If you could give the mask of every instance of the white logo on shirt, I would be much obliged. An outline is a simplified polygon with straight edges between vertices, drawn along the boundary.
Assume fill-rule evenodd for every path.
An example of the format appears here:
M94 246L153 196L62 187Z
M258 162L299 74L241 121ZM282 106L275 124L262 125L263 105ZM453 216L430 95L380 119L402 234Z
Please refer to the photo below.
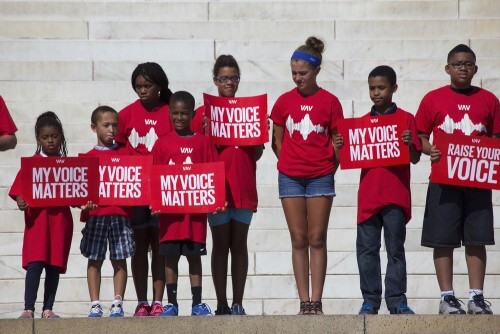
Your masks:
M328 135L328 129L323 128L320 124L313 124L308 113L307 113L299 123L294 123L293 119L289 115L286 121L286 127L292 137L294 131L298 131L302 136L305 141L311 132L315 132L320 133L324 133Z
M159 138L154 129L155 128L151 128L145 136L139 136L138 132L133 128L128 138L128 139L130 143L133 148L138 148L136 147L140 144L144 144L150 153L155 143L158 139Z
M468 114L464 114L462 120L456 122L447 114L442 124L437 127L441 129L446 133L451 134L455 131L453 130L458 130L462 131L466 135L470 135L473 131L483 132L487 132L486 126L481 123L476 124L472 122Z

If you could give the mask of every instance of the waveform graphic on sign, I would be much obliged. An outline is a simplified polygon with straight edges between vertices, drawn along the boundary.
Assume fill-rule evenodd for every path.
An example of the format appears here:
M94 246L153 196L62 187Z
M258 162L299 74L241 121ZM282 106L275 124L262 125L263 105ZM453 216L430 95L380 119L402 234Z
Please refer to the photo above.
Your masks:
M150 153L154 145L158 138L158 136L155 131L154 128L151 128L148 133L144 136L139 136L135 128L133 128L128 138L129 141L132 147L135 148L140 144L144 144Z
M471 133L475 131L482 132L487 132L486 127L482 123L474 124L469 117L468 114L464 114L462 120L456 122L447 114L442 124L437 127L441 129L446 133L453 134L454 130L458 130L462 131L466 135L471 135Z
M289 116L286 122L286 127L292 137L294 131L298 131L302 136L305 141L312 132L328 134L328 129L326 129L320 125L313 124L310 118L309 114L305 114L303 119L298 123L294 123L293 119Z

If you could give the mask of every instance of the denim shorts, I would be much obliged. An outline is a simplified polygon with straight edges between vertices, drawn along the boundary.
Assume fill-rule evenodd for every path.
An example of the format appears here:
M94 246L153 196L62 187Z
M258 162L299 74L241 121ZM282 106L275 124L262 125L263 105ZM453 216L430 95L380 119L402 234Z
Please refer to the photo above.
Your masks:
M312 178L292 177L279 173L278 178L279 194L279 198L294 197L304 197L335 196L335 186L334 175L331 173L324 176Z
M237 221L244 224L250 225L252 218L253 214L253 210L249 209L237 208L227 208L226 212L222 213L208 214L208 221L210 226L212 227L226 224L233 220Z

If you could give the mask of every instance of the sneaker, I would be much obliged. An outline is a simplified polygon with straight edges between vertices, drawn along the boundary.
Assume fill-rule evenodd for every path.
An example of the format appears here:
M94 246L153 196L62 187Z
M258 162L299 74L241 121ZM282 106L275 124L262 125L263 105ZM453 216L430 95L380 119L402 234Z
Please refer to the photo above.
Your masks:
M194 316L209 316L213 315L209 306L205 303L201 303L192 307L191 315Z
M110 312L110 317L122 317L124 316L124 312L121 304L120 304L115 305L114 303L111 307Z
M479 294L481 295L477 295L473 296L473 300L468 301L468 314L493 314L493 313L490 308L491 304L489 301L485 300L483 294Z
M374 307L370 304L368 304L364 303L360 309L358 313L358 315L363 315L378 314L378 309Z
M231 314L234 315L248 315L245 312L244 308L242 306L238 304L234 304L231 308Z
M153 316L160 316L162 315L164 311L164 306L159 303L153 303L153 305L151 307L150 314L148 315Z
M463 302L452 295L445 295L443 300L440 303L439 310L439 314L466 314L466 313L461 307L460 303L464 304L463 303Z
M34 312L30 310L23 310L22 314L19 317L19 319L33 319L34 317Z
M163 311L161 315L162 316L178 316L178 307L173 304L169 303L163 307Z
M151 308L148 304L142 303L137 306L135 311L134 316L137 317L149 316L150 314Z
M92 318L95 317L102 317L103 313L103 312L102 308L100 304L96 304L92 306L88 314L88 317Z
M44 310L42 313L41 318L48 319L54 319L59 318L61 317L57 315L51 310Z
M402 304L390 311L390 314L399 314L408 315L415 314L415 312L408 306L404 304Z
M231 308L226 304L224 305L218 305L216 310L215 311L215 315L231 315L232 313L232 308Z

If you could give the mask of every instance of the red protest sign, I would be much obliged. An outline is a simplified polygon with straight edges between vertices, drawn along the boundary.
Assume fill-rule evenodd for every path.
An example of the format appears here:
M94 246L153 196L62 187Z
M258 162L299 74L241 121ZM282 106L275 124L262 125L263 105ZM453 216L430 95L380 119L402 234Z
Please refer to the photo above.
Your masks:
M99 205L114 206L127 206L150 205L150 185L149 181L152 162L152 156L130 156L121 155L117 156L99 156L99 173L100 177L99 192Z
M212 142L216 144L228 146L239 146L258 145L263 144L269 141L267 118L267 94L259 95L260 96L230 98L213 96L208 94L204 94L204 98L205 116L209 119L208 132Z
M223 162L210 163L166 165L153 165L151 171L151 196L152 212L159 211L163 213L210 213L215 212L216 208L225 206L226 199L225 190L225 171Z
M21 158L22 190L22 196L29 205L34 207L55 206L80 206L89 201L98 202L98 186L99 180L98 161L97 157L31 157L29 158Z
M338 131L342 136L344 140L344 145L340 151L340 165L342 169L366 168L406 164L409 163L409 151L407 146L403 143L402 134L407 127L404 115L400 113L378 116L370 116L358 118L341 119L338 123Z
M441 151L441 157L439 161L432 164L430 180L433 182L460 186L500 190L499 180L500 150L500 139L484 137L452 135L444 133L439 133L435 139L436 148Z

